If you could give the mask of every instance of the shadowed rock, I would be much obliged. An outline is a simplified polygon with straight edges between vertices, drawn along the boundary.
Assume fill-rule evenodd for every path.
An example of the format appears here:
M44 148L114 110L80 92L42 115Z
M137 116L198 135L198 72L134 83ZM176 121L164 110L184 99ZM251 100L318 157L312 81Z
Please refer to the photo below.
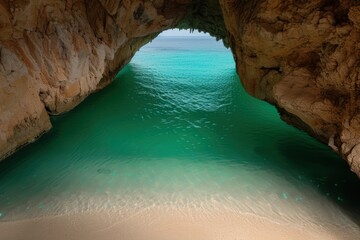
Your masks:
M154 0L115 1L101 0L67 1L56 0L42 1L0 1L0 159L4 158L20 147L32 141L51 128L49 114L60 114L72 109L90 94L110 84L115 74L125 65L142 46L156 37L161 31L172 28L198 29L224 41L225 45L232 48L237 71L246 90L254 96L274 104L278 109L283 120L305 131L326 144L346 159L353 171L360 175L360 117L359 113L360 25L360 2L349 0L330 1L324 0L305 1L235 0Z

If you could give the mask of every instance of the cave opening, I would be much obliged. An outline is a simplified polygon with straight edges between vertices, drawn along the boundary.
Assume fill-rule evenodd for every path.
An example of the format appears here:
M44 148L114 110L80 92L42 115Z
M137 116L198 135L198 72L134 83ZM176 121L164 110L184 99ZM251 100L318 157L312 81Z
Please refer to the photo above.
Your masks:
M116 77L113 83L102 91L91 96L75 109L67 114L52 117L54 128L42 138L11 156L9 160L0 164L0 217L4 220L30 219L65 213L82 213L96 209L99 213L116 211L120 217L126 219L137 214L145 224L153 222L153 218L160 219L154 226L161 228L169 216L159 215L165 208L170 215L179 214L187 221L195 219L191 224L202 231L211 232L210 222L214 219L232 219L221 223L233 231L244 231L240 219L255 213L255 224L262 217L269 218L280 223L301 224L315 231L319 218L327 232L337 233L339 225L350 235L357 231L359 216L358 199L353 193L359 185L356 177L348 174L347 165L334 154L307 135L281 122L275 109L268 104L255 99L246 94L236 73L232 53L223 44L208 36L187 37L169 36L165 33L143 47L132 60Z
M265 239L357 239L360 235L360 183L354 174L360 175L359 81L360 1L344 1L196 0L133 0L29 1L0 1L0 239L60 239L77 236L81 239ZM201 36L188 38L169 36L160 32L173 28L204 31L214 38ZM304 131L325 144L321 145L304 133L281 122L278 113L284 121ZM247 93L272 105L253 99ZM343 162L329 147L343 158Z

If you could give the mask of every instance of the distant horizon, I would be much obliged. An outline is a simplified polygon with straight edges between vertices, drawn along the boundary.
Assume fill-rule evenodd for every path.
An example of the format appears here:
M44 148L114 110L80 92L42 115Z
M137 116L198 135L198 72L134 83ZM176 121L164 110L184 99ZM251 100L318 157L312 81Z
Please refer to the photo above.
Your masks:
M167 30L161 33L159 36L174 37L211 37L208 33L200 32L197 30L190 32L190 30L189 30L172 29L168 30Z

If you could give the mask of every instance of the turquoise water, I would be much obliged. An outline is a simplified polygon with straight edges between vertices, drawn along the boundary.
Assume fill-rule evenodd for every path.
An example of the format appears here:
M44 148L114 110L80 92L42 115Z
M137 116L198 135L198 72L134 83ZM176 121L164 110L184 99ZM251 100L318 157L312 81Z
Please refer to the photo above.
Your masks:
M360 213L359 181L342 159L304 133L289 126L280 120L274 107L248 96L242 88L235 70L231 52L213 39L204 37L184 38L161 37L144 47L118 75L113 83L101 92L92 95L74 110L66 114L52 118L53 129L36 142L24 148L0 164L0 221L7 221L96 210L103 211L118 209L122 211L132 208L140 209L145 206L166 204L170 206L188 205L199 206L210 209L214 202L235 211L273 218L279 221L296 222L302 224L322 224L330 228L335 226L359 231Z

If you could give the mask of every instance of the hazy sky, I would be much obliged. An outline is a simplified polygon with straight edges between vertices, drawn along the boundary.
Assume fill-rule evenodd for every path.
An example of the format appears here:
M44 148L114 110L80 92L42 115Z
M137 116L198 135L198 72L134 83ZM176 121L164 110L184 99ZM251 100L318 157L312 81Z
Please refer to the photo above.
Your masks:
M198 32L197 30L192 33L190 33L190 30L184 30L174 29L170 29L172 30L168 30L161 33L160 36L210 36L207 34Z

